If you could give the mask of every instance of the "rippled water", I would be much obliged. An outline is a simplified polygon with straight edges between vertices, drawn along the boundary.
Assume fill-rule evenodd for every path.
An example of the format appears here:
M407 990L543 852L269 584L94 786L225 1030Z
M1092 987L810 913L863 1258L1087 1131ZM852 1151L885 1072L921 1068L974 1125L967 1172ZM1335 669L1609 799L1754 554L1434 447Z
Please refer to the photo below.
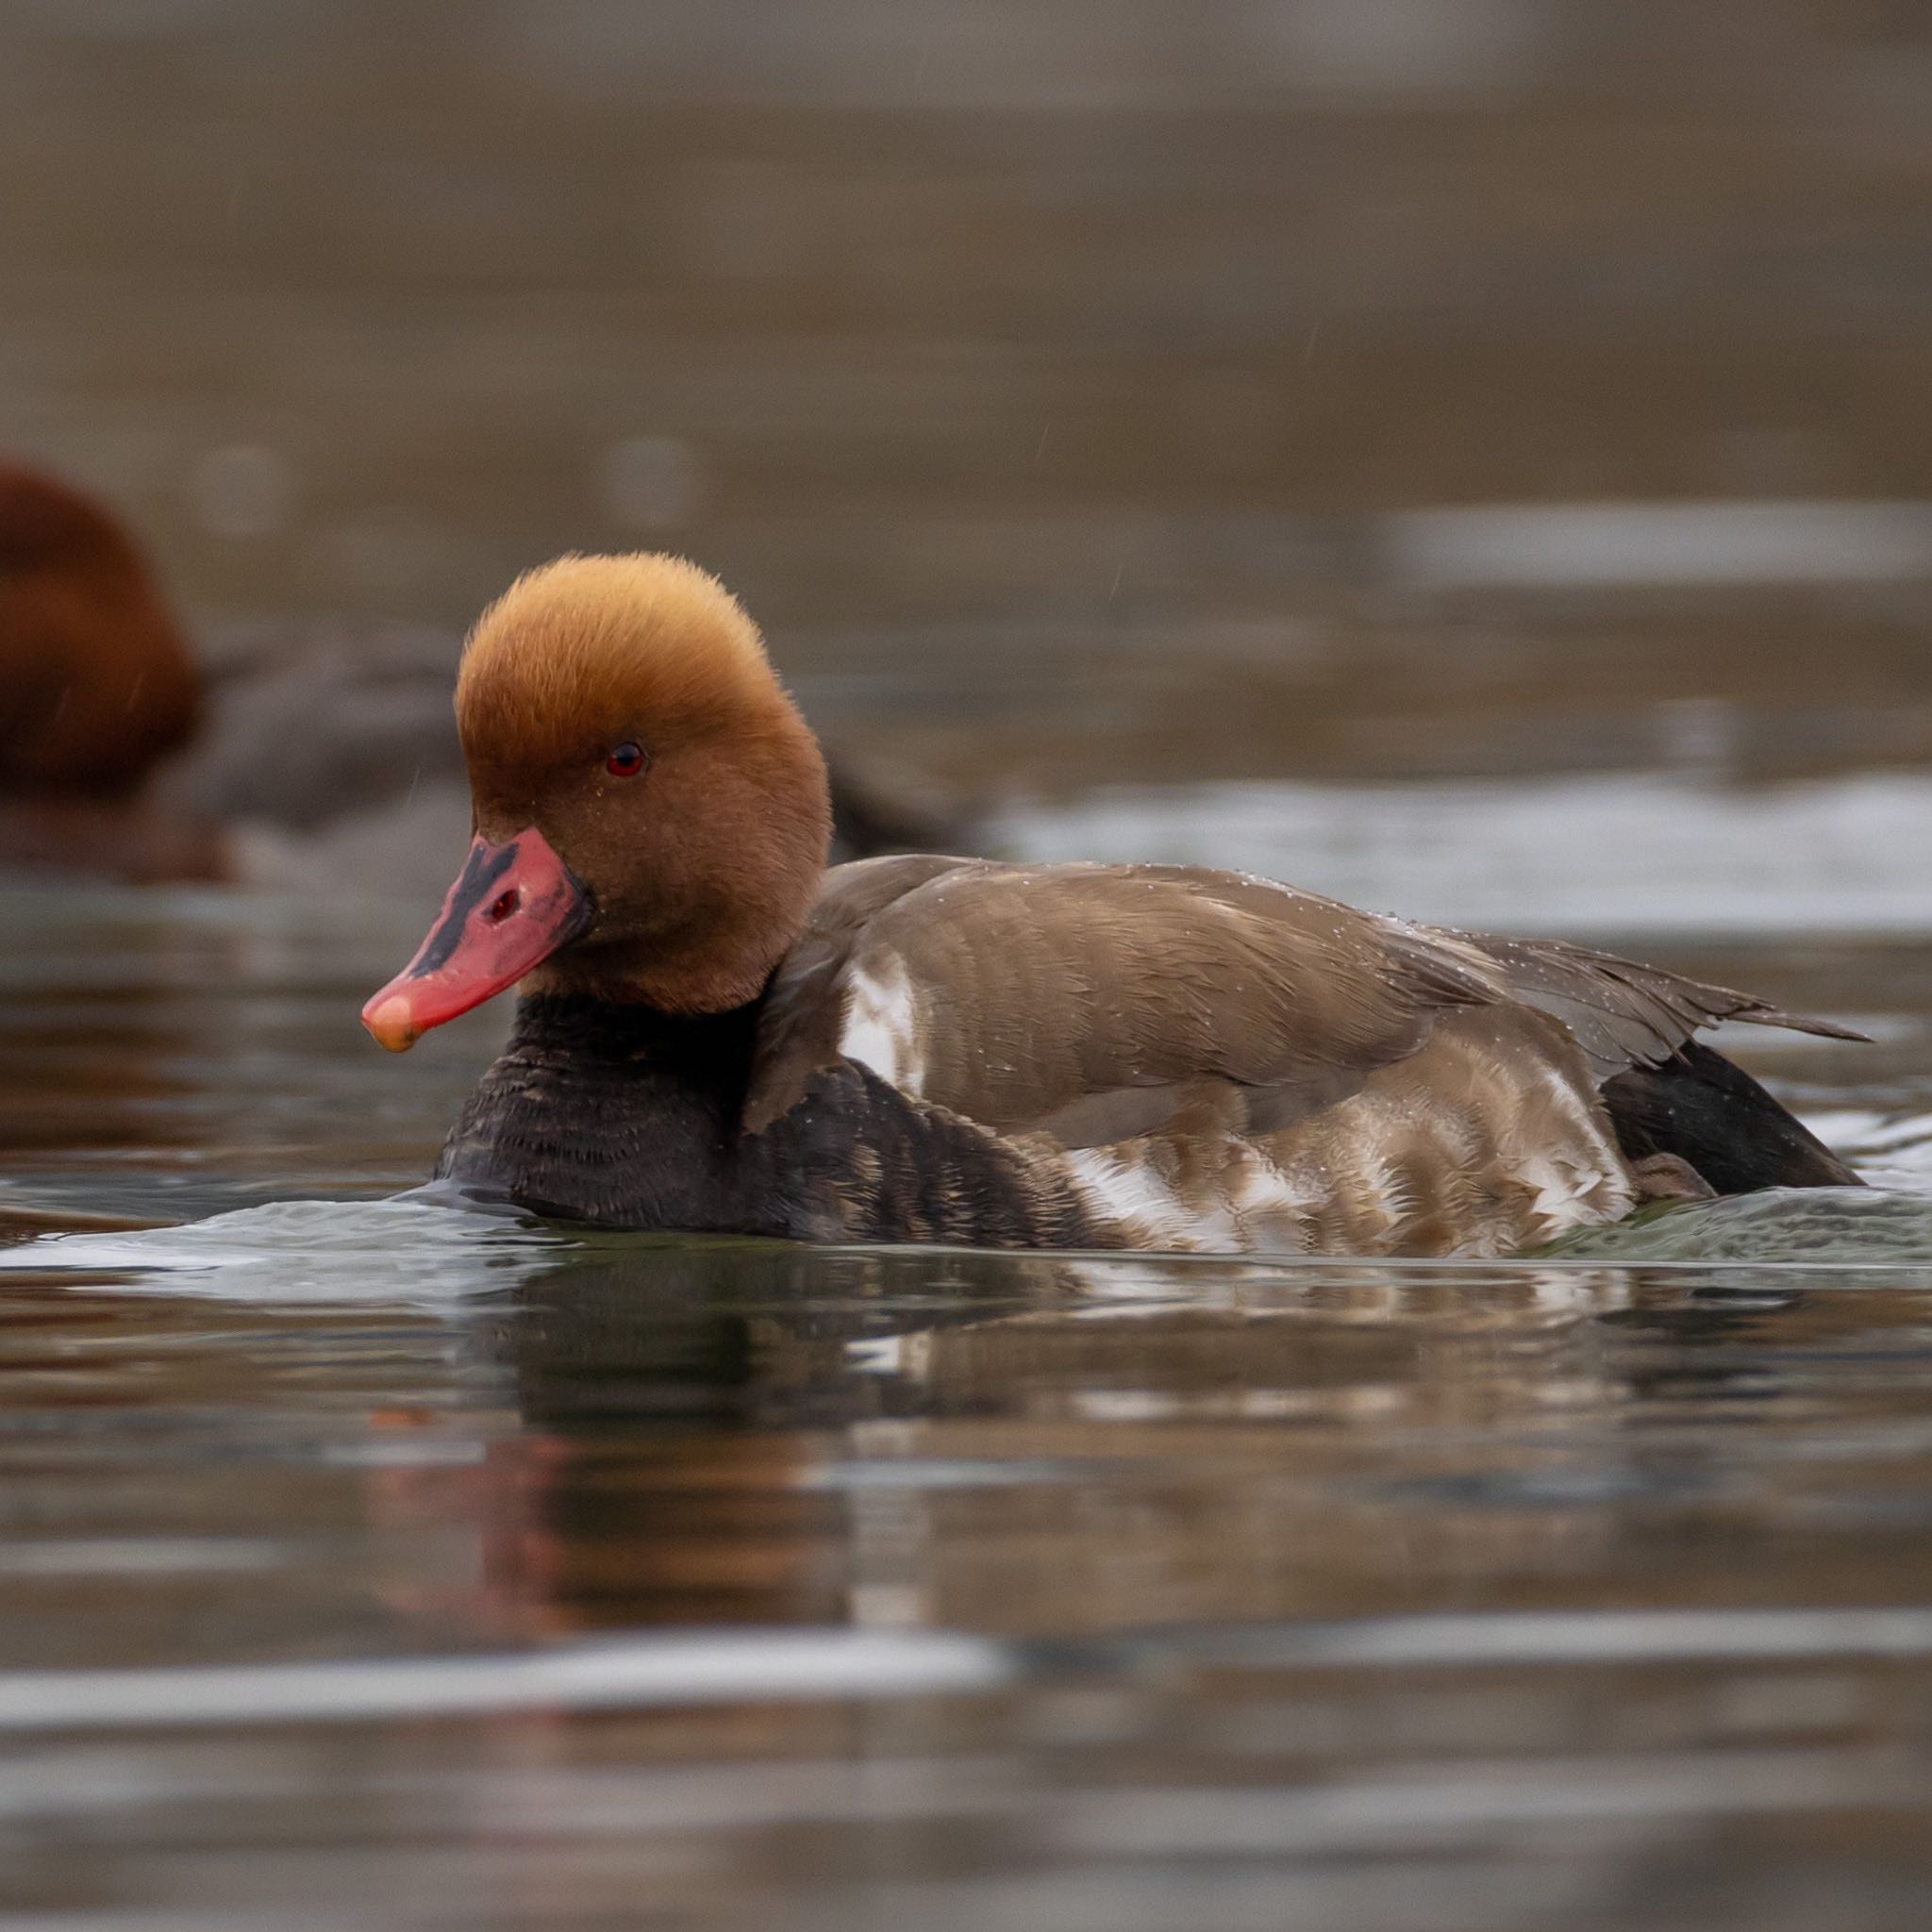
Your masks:
M1908 941L1674 944L1670 958L1877 1027L1880 1047L1757 1041L1752 1062L1890 1187L1681 1209L1519 1265L1400 1266L859 1251L570 1234L406 1199L497 1022L454 1026L402 1061L363 1045L355 1006L412 940L412 915L208 897L8 894L0 908L0 1924L136 1928L722 1926L1244 1932L1372 1927L1857 1927L1918 1924L1932 1872L1924 1831L1932 1665L1932 1201L1917 1193L1932 1116L1928 973Z

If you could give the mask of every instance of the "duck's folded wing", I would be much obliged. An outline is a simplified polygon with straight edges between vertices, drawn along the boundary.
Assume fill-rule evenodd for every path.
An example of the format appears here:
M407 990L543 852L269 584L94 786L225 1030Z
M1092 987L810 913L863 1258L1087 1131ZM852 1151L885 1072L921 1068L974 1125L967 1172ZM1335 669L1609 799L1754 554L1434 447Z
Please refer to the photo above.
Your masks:
M744 1123L755 1133L797 1104L817 1069L855 1060L908 1095L1008 1133L1044 1132L1071 1146L1112 1141L1233 1102L1249 1130L1277 1126L1355 1091L1372 1072L1417 1050L1441 1010L1505 998L1497 968L1479 949L1260 880L1192 869L1151 866L1010 866L929 857L872 861L833 872L805 933L778 973L767 1000Z
M1559 941L1462 934L1408 925L1241 874L1162 866L1009 866L924 854L837 868L767 996L744 1119L755 1133L797 1105L818 1070L856 1061L907 1094L1008 1133L1044 1132L1066 1146L1098 1145L1198 1118L1239 1131L1269 1132L1356 1092L1371 1074L1417 1051L1445 1008L1484 1005L1528 1007L1558 1024L1576 1041L1599 1081L1668 1060L1698 1030L1730 1019L1853 1040L1864 1037L1836 1023L1788 1013L1753 995Z
M1868 1036L1827 1020L1790 1013L1750 994L1561 941L1441 933L1434 936L1452 949L1470 947L1499 969L1506 994L1561 1022L1585 1052L1601 1081L1636 1067L1660 1065L1702 1029L1724 1021L1736 1021L1857 1041Z

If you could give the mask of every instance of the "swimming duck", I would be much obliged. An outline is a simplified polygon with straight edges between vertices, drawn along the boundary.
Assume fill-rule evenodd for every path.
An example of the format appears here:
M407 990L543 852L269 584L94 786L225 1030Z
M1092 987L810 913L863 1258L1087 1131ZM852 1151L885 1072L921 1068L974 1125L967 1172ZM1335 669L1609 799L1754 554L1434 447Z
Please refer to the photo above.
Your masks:
M743 610L716 580L684 560L644 555L565 558L519 579L476 623L459 665L455 708L474 800L474 843L420 951L364 1008L364 1025L391 1051L513 986L522 991L512 1040L461 1112L437 1170L455 1188L597 1224L819 1240L1369 1255L1499 1255L1620 1217L1646 1199L1856 1179L1757 1083L1691 1036L1724 1018L1841 1035L1743 994L1566 944L1420 928L1252 876L1169 865L1013 865L924 854L824 867L829 817L824 762Z
M184 641L160 602L147 566L122 528L92 500L50 476L25 467L0 465L0 790L100 797L123 795L144 778L158 759L190 735L198 711L198 681Z
M31 467L0 463L0 846L12 863L68 865L141 876L209 874L208 841L192 825L157 822L137 801L158 764L190 736L199 714L199 684L190 654L139 551L116 521L84 494Z

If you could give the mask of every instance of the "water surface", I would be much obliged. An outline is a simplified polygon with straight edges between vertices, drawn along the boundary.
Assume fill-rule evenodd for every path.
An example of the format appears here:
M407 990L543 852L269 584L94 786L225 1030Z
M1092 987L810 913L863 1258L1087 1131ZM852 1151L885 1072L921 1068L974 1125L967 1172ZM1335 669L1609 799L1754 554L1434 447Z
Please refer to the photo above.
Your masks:
M1932 1091L1925 973L1907 941L1674 941L1672 958L1876 1027L1878 1049L1771 1038L1752 1062L1892 1189L1690 1209L1532 1263L1453 1267L860 1251L587 1235L383 1198L418 1180L498 1021L455 1025L398 1061L361 1041L356 1002L409 947L416 914L201 895L10 893L0 904L0 1925L82 1927L989 1927L1278 1932L1278 1927L1857 1927L1913 1924L1931 1874L1924 1827L1932 1637L1932 1204L1915 1196Z

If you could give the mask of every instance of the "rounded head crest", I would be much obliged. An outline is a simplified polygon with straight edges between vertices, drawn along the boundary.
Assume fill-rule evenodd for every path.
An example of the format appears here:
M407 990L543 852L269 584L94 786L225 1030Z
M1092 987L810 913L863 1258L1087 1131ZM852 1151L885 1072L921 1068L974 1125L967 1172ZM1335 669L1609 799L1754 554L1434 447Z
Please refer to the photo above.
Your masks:
M684 559L658 554L566 557L520 576L479 618L465 646L457 690L457 713L473 777L544 769L641 737L650 751L705 733L785 726L797 716L768 661L757 626L717 578Z

